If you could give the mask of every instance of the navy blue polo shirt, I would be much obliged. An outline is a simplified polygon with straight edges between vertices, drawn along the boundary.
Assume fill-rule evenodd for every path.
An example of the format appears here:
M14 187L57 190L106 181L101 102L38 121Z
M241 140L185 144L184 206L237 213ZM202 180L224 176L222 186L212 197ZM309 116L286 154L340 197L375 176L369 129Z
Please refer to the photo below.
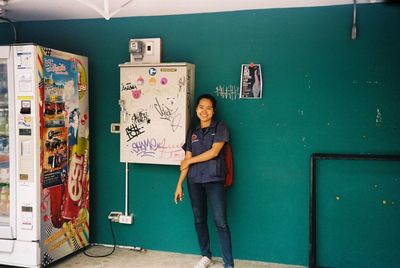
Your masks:
M185 143L182 148L186 151L190 151L193 157L211 149L213 142L229 142L229 131L226 125L221 121L217 123L213 120L209 127L202 130L199 125L194 129L189 131ZM190 165L188 175L188 181L191 183L202 183L218 181L225 181L226 169L224 157L222 150L221 150L220 154L216 157L210 160Z

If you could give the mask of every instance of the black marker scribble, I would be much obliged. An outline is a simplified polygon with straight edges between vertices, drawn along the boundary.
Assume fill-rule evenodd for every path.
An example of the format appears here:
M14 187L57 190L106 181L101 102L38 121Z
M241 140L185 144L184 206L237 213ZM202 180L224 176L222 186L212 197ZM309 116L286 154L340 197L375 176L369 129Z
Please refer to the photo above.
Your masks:
M126 134L128 138L127 142L128 142L134 138L139 136L139 135L144 133L143 128L144 127L138 127L137 124L132 124L125 129L126 133Z
M186 77L180 77L178 80L179 93L180 92L183 90L186 83Z
M121 84L121 91L136 90L137 88L137 86L133 84L129 83L125 84Z
M175 132L179 127L183 127L181 125L181 120L182 116L178 111L178 107L174 110L170 108L164 104L160 104L157 98L155 98L156 102L156 104L154 104L154 108L156 109L160 116L160 119L164 119L169 121L171 122L170 124L172 128L172 131Z
M134 123L139 125L145 123L149 124L151 121L151 120L148 115L147 111L140 111L138 112L133 114L131 118L131 121Z

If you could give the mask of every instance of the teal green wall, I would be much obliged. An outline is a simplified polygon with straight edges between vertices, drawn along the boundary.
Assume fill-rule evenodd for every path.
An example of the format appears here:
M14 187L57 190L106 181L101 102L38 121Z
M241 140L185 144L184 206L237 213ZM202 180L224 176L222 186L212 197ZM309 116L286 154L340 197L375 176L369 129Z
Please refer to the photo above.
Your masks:
M208 14L131 18L104 20L76 20L17 23L20 41L37 43L54 48L87 55L90 61L91 175L91 242L112 244L107 216L110 211L124 211L124 164L119 163L119 137L110 133L110 123L119 121L119 64L129 60L128 43L130 38L163 38L163 62L184 61L196 63L196 94L210 92L217 96L219 117L225 120L230 127L234 151L235 171L235 184L229 191L229 217L233 240L234 255L238 258L290 264L308 265L309 158L312 152L400 154L400 115L399 111L400 59L400 9L398 5L375 4L358 6L358 38L354 42L350 38L352 19L352 6L262 10ZM341 161L321 164L317 170L323 183L318 185L318 223L319 263L331 267L394 267L393 263L400 263L399 250L400 230L392 227L400 225L399 172L398 164L373 163L376 169L368 169L369 165ZM178 166L144 165L131 165L130 167L129 206L136 216L135 223L129 226L115 225L117 244L143 247L149 249L189 253L198 253L189 200L177 206L172 201L179 170ZM262 63L263 79L263 98L259 100L231 100L216 95L216 87L239 87L240 65L249 62ZM11 40L8 26L4 24L0 26L0 43L5 44ZM371 215L376 215L374 226L366 223ZM398 239L383 243L381 238L390 236ZM213 247L218 255L215 232L213 230ZM360 242L369 244L360 253ZM362 220L353 216L365 211ZM358 230L357 236L347 229L351 227Z

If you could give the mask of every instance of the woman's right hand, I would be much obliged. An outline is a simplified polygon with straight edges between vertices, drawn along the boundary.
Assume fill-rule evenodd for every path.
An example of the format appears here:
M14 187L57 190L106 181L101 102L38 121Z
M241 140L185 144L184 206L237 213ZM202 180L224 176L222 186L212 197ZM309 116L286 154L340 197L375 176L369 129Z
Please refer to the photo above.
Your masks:
M175 204L178 204L178 202L182 202L183 200L184 193L183 192L182 186L178 185L176 188L175 195L174 193L174 198Z

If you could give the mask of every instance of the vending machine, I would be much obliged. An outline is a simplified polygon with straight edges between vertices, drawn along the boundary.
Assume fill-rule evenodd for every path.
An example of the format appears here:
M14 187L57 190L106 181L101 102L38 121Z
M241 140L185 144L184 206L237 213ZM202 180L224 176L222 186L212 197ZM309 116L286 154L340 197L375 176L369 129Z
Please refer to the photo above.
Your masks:
M0 46L0 264L24 267L36 267L45 266L88 245L89 241L89 121L88 98L88 58L32 44L18 44L10 46Z

